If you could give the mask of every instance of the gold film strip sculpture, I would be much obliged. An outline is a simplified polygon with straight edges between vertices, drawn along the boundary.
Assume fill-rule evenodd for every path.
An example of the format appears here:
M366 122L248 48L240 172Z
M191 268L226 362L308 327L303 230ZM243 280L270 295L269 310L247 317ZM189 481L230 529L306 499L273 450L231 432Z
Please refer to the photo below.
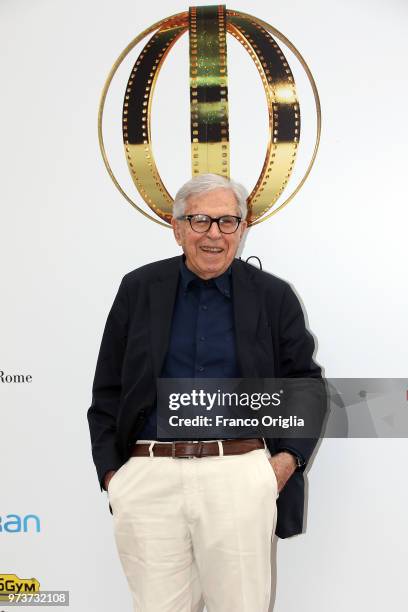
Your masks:
M121 54L113 66L103 89L98 116L98 130L100 147L106 167L115 185L130 204L150 219L162 225L169 226L172 214L173 199L164 185L154 160L151 141L151 113L152 99L158 75L165 59L173 46L185 32L189 31L190 77L191 154L193 176L205 173L214 173L228 177L230 172L229 151L227 32L241 43L253 60L259 73L266 94L269 124L269 140L261 172L248 200L248 224L253 225L265 220L286 205L301 188L310 172L316 156L320 138L321 118L319 97L313 77L304 59L293 45L277 30L262 20L241 12L226 9L224 5L194 7L156 23L136 37ZM107 94L114 75L125 58L136 45L153 31L154 33L142 49L134 65L127 84L123 106L123 136L126 158L132 179L142 198L158 218L151 216L134 202L122 188L113 173L105 149L102 130L103 113ZM293 52L306 72L313 92L317 116L314 149L304 176L292 193L280 205L276 205L291 176L299 144L300 132L300 112L294 79L287 60L272 34Z

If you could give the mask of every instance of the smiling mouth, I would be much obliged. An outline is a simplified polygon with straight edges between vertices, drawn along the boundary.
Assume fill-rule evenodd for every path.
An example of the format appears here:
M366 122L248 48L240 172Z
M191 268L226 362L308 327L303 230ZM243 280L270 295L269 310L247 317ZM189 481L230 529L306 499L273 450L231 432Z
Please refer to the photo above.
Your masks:
M201 246L200 248L203 252L213 254L218 254L223 252L223 249L219 247L211 247Z

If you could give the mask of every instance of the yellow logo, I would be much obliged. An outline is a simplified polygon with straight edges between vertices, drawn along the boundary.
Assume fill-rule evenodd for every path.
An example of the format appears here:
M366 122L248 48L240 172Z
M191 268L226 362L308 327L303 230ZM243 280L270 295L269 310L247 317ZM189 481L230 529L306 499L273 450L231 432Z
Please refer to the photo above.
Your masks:
M106 168L115 185L128 202L144 215L159 224L169 227L174 201L163 182L155 162L151 137L151 114L153 94L160 69L177 41L187 32L189 36L189 56L191 159L191 175L214 173L228 177L230 172L230 149L229 106L235 102L228 98L228 68L227 35L236 39L248 53L256 66L266 96L268 120L268 142L261 171L248 199L248 225L253 225L265 220L289 202L301 188L310 172L316 156L320 137L320 104L316 86L306 62L291 42L271 25L251 15L234 10L229 10L223 5L192 7L187 11L166 18L152 25L133 40L120 55L111 70L102 93L98 117L99 143ZM102 128L105 102L113 77L128 54L146 35L151 35L133 65L124 94L122 114L122 135L125 157L132 180L141 197L157 218L150 215L138 205L119 183L112 170L105 148ZM289 49L301 65L313 92L317 119L313 153L302 179L284 201L277 204L292 174L300 141L300 107L294 76L278 40ZM179 144L179 135L175 132L172 137L176 156ZM259 109L255 108L248 111L258 113Z
M8 594L31 593L37 593L40 589L40 582L35 578L20 578L15 574L0 574L0 601L8 601Z

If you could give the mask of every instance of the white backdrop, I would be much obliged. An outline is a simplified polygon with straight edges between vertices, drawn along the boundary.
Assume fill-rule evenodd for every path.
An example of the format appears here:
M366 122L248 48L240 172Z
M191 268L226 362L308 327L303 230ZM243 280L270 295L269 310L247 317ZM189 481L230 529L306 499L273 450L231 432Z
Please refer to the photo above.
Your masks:
M86 417L97 354L106 317L122 275L135 267L179 252L170 232L141 217L126 203L112 185L99 155L96 131L96 115L100 92L112 62L133 37L155 21L189 7L183 1L136 3L131 1L3 0L0 7L1 105L1 243L2 277L0 371L33 376L30 384L0 384L2 455L0 514L3 526L8 514L40 516L41 532L13 533L0 530L0 572L38 578L44 590L69 589L73 612L131 610L130 594L117 557L106 496L100 492L91 456ZM273 3L236 0L230 8L246 11L270 23L292 40L308 61L317 82L323 109L322 145L312 174L297 199L268 222L250 230L242 256L258 255L266 269L292 282L305 304L310 327L318 339L317 359L329 377L405 377L407 332L406 243L406 145L408 136L404 110L408 93L406 74L408 5L402 0L316 0ZM276 612L324 612L406 610L407 596L405 571L407 538L406 439L376 440L324 440L309 473L307 533L277 543ZM190 176L186 146L178 135L162 148L160 167L172 192ZM252 188L253 158L243 146L234 147L232 175ZM161 122L185 112L175 96ZM250 102L243 96L237 110L257 123ZM261 132L250 146L265 142Z

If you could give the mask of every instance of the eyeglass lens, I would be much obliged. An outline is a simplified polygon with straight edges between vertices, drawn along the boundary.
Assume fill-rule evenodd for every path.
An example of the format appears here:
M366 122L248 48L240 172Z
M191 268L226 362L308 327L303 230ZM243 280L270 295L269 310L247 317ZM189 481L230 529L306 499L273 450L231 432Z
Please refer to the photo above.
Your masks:
M197 232L202 233L208 231L211 225L211 218L206 215L194 215L190 217L190 223L193 230ZM233 216L226 215L219 218L217 223L219 228L222 233L231 233L235 232L237 228L240 220Z

